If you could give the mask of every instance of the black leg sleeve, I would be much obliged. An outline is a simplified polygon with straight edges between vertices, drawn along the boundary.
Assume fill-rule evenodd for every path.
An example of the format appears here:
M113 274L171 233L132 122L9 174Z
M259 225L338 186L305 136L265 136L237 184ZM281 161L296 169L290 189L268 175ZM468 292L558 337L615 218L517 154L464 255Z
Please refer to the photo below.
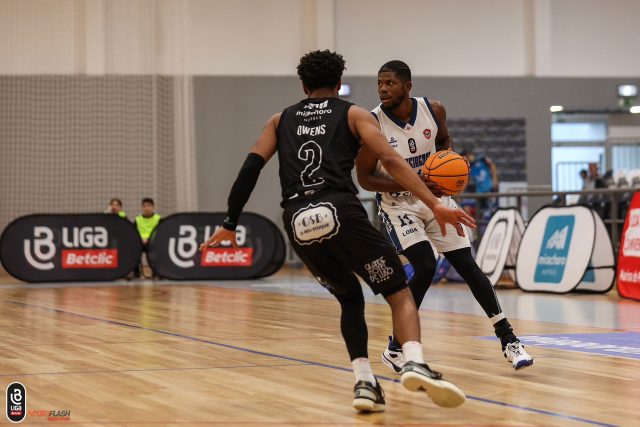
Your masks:
M502 311L495 291L488 278L481 270L472 256L470 248L465 248L454 251L446 252L444 254L447 259L465 281L471 290L472 294L481 306L489 318L502 313Z
M351 291L347 293L338 295L334 294L338 300L341 306L341 332L349 353L350 360L354 360L357 358L368 358L368 351L367 347L368 339L368 331L365 319L364 311L365 305L363 293L358 282L357 287L353 287Z
M413 295L417 308L419 308L435 274L436 266L436 259L432 248L429 242L425 241L421 241L411 246L403 251L403 255L407 257L413 268L414 274L412 278L409 282L409 286Z

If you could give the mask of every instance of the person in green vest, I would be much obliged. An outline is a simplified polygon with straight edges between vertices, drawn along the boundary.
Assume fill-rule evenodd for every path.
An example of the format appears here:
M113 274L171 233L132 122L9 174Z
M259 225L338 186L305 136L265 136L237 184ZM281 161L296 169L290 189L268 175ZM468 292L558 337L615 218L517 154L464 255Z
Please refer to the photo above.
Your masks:
M135 224L144 245L146 247L149 239L153 231L160 221L161 217L159 214L155 213L155 207L153 199L148 197L142 199L142 214L135 217Z
M124 210L123 209L123 204L120 198L112 198L109 203L109 208L108 212L112 214L118 215L119 217L127 219L126 218L126 214Z
M155 207L153 199L147 197L142 199L142 214L135 217L135 224L143 244L143 251L147 252L149 237L150 239L152 233L159 223L161 219L161 216L155 212ZM140 270L138 265L134 272L136 277L140 277Z

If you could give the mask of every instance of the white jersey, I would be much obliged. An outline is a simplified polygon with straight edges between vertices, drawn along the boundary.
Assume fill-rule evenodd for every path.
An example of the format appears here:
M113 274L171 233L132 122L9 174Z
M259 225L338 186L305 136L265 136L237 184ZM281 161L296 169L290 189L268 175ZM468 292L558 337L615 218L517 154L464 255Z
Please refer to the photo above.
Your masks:
M437 119L427 98L412 98L413 110L409 121L405 123L390 113L383 110L381 105L372 110L372 114L376 117L382 132L386 137L389 143L407 162L417 174L429 156L436 151L435 142L438 130L438 124ZM378 193L378 200L387 203L398 203L407 197L414 198L408 191L399 193ZM380 174L389 175L380 165Z
M447 234L443 237L438 223L434 220L433 213L427 206L410 192L396 192L392 193L378 193L376 197L379 207L379 213L397 250L401 252L405 249L421 241L430 241L438 252L449 252L470 246L468 229L464 237L458 235L456 229L450 224L446 224ZM437 118L426 98L411 98L413 103L413 111L409 122L404 123L394 116L386 112L379 106L372 111L389 143L407 162L417 173L430 155L436 151L435 142L438 130ZM456 202L450 197L442 197L439 202L450 208L457 208ZM389 175L381 166L379 172Z

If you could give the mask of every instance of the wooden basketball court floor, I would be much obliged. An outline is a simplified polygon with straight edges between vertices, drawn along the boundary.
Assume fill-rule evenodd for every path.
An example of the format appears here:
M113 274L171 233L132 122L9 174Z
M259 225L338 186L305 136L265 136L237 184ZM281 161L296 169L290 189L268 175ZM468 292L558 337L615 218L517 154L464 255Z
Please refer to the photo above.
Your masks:
M339 305L307 275L293 271L256 281L186 283L159 281L27 285L6 277L0 287L1 321L0 366L3 389L16 380L27 388L27 425L49 424L50 411L70 411L70 416L56 419L74 425L119 425L342 426L359 424L433 426L640 426L640 345L619 347L611 353L584 352L585 342L606 336L634 338L640 331L640 303L619 299L613 291L607 295L553 295L527 294L511 287L497 290L505 311L524 342L539 340L526 348L537 358L534 366L516 373L501 355L498 342L490 339L492 327L464 284L441 284L431 288L421 309L422 330L428 363L467 392L468 402L456 409L435 407L424 394L407 392L378 359L391 329L390 312L384 302L367 291L370 359L387 395L387 412L378 414L357 414L351 406L353 379L348 358L339 330ZM588 333L575 347L546 345L552 337Z

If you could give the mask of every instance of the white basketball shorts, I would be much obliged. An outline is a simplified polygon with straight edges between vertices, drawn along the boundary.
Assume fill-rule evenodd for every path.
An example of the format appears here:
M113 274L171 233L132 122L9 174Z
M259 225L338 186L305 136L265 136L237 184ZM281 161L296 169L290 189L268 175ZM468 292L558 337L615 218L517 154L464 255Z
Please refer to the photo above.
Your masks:
M464 225L465 236L459 236L454 226L446 223L446 236L443 236L439 225L435 220L433 213L424 203L411 194L395 196L386 193L377 195L379 213L385 224L388 233L397 250L401 252L414 244L423 241L429 241L440 253L453 251L470 246L469 231ZM439 199L441 203L450 208L459 208L451 197L443 197Z

